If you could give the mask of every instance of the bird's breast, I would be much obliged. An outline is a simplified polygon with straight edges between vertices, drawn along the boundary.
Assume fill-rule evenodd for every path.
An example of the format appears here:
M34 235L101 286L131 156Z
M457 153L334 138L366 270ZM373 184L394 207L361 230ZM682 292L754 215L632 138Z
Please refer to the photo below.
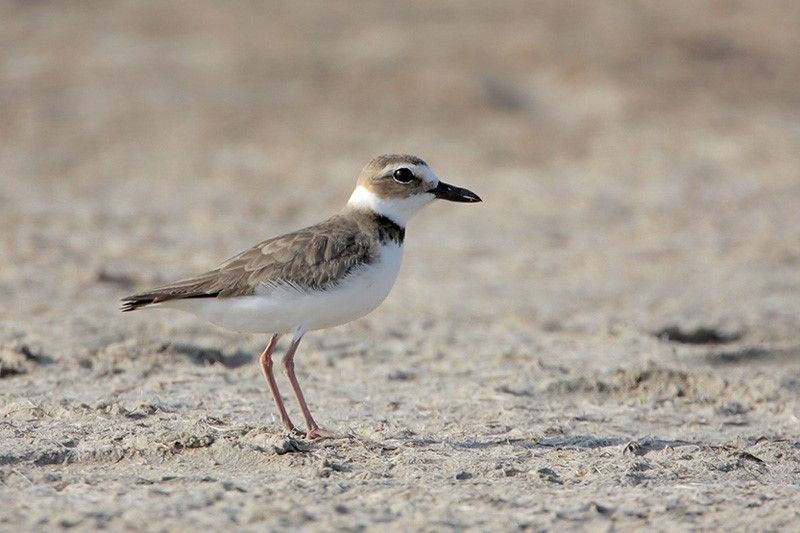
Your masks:
M380 305L388 295L398 275L402 261L403 251L402 245L395 243L382 244L376 261L362 266L350 274L338 285L312 297L314 301L314 312L310 313L309 329L318 329L343 324L366 315Z

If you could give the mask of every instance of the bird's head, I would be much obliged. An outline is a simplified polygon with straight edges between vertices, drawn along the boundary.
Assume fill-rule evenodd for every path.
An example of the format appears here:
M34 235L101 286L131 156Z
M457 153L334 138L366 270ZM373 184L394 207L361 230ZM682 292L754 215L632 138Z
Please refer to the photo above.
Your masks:
M433 172L425 161L415 156L407 155L382 155L369 162L362 170L358 179L357 185L348 202L348 207L355 209L367 209L390 219L399 225L404 227L411 216L421 208L437 199L459 202L473 203L482 201L476 194L464 188L456 187L443 182Z

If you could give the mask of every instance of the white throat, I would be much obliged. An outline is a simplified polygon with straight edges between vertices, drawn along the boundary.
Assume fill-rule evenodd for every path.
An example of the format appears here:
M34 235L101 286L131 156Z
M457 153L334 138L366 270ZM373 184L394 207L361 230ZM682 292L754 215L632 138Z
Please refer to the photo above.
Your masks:
M365 187L359 185L353 192L348 201L347 205L352 208L365 210L369 210L375 213L386 217L402 227L405 227L408 221L418 210L434 200L435 198L432 193L422 193L403 198L381 198Z

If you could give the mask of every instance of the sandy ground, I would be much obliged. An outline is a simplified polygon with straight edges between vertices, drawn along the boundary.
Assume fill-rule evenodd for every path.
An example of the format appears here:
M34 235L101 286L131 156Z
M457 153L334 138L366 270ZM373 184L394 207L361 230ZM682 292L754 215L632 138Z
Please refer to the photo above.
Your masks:
M0 530L55 528L308 530L793 529L800 527L800 68L800 9L797 2L586 2L420 2L407 5L327 3L283 4L192 2L2 2L0 17ZM299 374L319 421L348 436L336 441L290 441L283 437L254 358L267 339L223 331L177 311L118 313L118 298L160 281L201 271L259 240L316 221L343 204L359 169L372 155L406 151L426 157L441 177L479 192L483 205L432 205L408 227L406 260L392 295L376 313L344 327L308 335L298 356Z

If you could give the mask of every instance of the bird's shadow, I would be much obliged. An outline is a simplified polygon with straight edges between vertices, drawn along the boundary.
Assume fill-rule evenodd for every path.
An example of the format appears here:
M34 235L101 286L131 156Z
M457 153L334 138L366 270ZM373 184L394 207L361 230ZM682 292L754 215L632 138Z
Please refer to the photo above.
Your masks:
M175 353L188 356L193 363L202 366L206 366L220 364L226 368L233 369L242 367L253 362L255 354L238 349L234 354L227 355L221 350L214 348L207 348L187 343L170 343L170 350Z

